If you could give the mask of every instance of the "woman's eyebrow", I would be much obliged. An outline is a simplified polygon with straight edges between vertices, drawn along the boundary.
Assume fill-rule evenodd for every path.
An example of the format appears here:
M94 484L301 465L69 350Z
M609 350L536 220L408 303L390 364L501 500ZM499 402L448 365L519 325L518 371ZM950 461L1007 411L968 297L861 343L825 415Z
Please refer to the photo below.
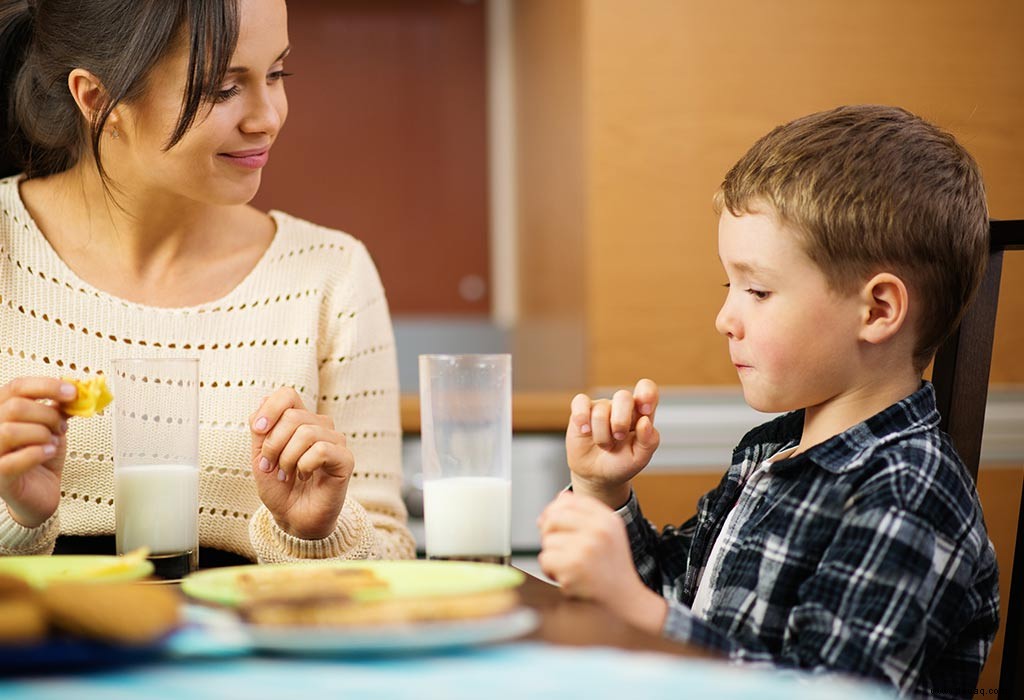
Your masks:
M244 74L249 72L249 68L244 66L232 66L227 70L227 74L230 75ZM286 58L290 51L290 46L284 49L272 63L276 63Z

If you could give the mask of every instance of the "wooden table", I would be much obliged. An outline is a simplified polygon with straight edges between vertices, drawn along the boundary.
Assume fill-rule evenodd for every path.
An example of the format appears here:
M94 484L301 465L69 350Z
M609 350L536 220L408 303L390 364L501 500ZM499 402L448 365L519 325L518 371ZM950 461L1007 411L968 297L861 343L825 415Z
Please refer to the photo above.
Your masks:
M712 652L695 646L678 643L639 630L629 625L594 603L570 599L561 593L558 588L527 573L526 580L520 589L523 602L540 613L541 619L539 628L526 639L568 646L608 646L631 650L663 652L683 656L709 658L721 658Z

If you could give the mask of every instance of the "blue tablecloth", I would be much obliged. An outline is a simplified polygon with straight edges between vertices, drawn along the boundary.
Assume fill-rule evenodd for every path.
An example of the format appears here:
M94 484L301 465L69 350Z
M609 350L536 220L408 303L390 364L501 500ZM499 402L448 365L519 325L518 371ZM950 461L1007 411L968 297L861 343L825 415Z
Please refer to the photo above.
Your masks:
M535 643L514 643L446 653L354 659L318 659L248 656L218 658L195 657L83 674L0 680L0 698L15 700L25 698L61 700L172 698L179 700L232 699L316 700L340 698L487 698L645 698L692 698L778 700L890 700L893 695L877 687L832 677L810 677L773 671L757 671L719 663L599 647L571 648Z

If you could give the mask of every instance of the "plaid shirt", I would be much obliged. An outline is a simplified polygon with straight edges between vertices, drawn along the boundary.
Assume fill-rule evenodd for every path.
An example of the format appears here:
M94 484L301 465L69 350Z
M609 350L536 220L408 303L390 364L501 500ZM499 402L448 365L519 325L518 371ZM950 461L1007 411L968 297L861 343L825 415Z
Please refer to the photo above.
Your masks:
M809 670L845 672L886 681L904 693L941 697L971 697L998 626L998 581L995 554L987 535L975 486L939 424L932 385L925 382L917 392L873 417L799 455L771 466L766 477L745 489L746 478L766 459L800 440L804 412L786 414L749 432L734 451L732 464L717 488L700 499L697 515L679 528L667 527L661 534L643 518L635 496L619 511L625 521L637 568L645 583L670 601L663 635L723 650L734 660ZM710 606L705 620L690 610L702 574L710 577ZM725 537L718 567L703 572L716 537ZM739 508L728 533L721 530L732 508Z

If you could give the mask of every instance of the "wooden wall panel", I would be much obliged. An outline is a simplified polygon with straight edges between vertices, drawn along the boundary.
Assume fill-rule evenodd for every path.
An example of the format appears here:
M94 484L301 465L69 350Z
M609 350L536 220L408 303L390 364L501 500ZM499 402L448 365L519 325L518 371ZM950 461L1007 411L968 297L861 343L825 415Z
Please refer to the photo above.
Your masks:
M1024 43L1018 37L1024 22L1024 5L1006 0L971 5L954 0L902 3L874 0L857 3L823 3L812 0L765 3L755 0L708 3L673 0L644 0L627 4L612 0L593 0L584 4L585 130L587 137L587 324L590 385L621 385L647 374L668 385L736 384L736 377L712 322L724 295L716 248L716 219L709 202L724 173L758 137L777 124L807 113L846 103L878 102L902 105L953 131L976 156L985 173L993 216L1024 218ZM1018 361L1024 336L1024 263L1007 261L993 381L1024 383L1024 365Z
M351 233L365 242L379 268L393 313L489 314L489 290L476 300L461 297L458 285L465 276L476 275L489 287L488 204L486 95L486 33L484 4L442 0L303 0L289 4L289 25L292 53L287 62L290 115L264 175L264 182L255 204L265 209L274 208Z
M519 286L518 301L519 311L515 339L517 389L544 391L560 389L579 390L585 386L586 374L583 316L585 285L584 275L587 244L585 162L582 43L583 11L581 0L519 0L513 4L513 29L515 52Z

